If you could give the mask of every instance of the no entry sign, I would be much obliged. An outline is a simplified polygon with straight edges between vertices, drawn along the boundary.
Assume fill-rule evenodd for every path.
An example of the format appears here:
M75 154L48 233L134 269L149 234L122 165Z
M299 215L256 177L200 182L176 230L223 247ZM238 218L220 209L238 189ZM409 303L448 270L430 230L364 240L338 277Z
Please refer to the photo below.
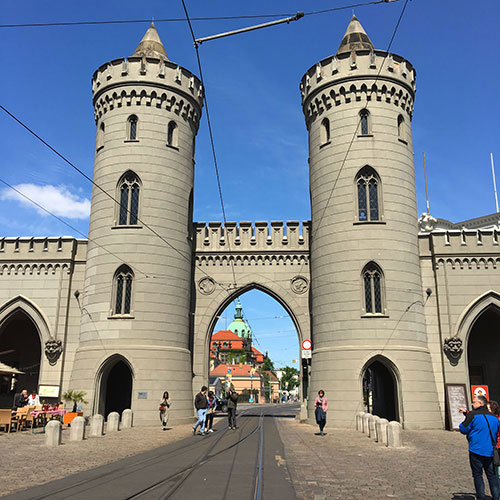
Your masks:
M307 340L302 341L302 349L305 350L311 350L312 346L312 344L310 340L306 339Z

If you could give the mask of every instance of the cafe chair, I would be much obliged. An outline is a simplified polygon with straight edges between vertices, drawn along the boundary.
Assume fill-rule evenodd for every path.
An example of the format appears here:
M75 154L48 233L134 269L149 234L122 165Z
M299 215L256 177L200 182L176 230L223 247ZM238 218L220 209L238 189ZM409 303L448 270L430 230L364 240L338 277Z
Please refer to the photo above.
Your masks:
M15 425L15 421L13 419L12 410L10 409L0 409L0 427L5 427L5 431L9 433L10 433L12 425Z

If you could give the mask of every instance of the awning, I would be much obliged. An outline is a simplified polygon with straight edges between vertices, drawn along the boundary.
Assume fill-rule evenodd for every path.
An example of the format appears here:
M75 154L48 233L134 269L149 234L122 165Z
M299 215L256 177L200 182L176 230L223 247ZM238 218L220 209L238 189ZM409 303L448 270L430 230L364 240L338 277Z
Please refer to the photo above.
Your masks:
M9 366L4 363L0 362L0 374L21 374L25 373L15 368Z

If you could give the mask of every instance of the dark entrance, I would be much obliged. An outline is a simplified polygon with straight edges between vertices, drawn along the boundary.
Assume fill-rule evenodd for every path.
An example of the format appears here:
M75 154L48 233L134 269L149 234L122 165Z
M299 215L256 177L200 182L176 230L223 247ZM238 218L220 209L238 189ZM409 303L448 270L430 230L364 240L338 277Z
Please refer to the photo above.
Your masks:
M489 398L496 401L500 401L500 365L499 361L500 351L500 312L496 307L491 307L481 314L474 324L469 335L468 346L468 362L470 385L487 385L489 390Z
M105 419L112 412L117 412L121 414L123 410L131 408L132 384L132 373L127 363L119 359L114 363L104 372L101 383L101 401L104 407L104 413Z
M23 310L17 310L4 321L0 328L0 361L25 373L24 374L14 375L0 375L0 408L12 408L15 394L26 388L29 392L35 389L38 393L38 385L41 357L41 346L40 337L37 328L31 318Z
M395 379L392 371L388 368L380 361L376 360L367 367L363 376L363 395L366 411L373 414L390 421L399 420Z

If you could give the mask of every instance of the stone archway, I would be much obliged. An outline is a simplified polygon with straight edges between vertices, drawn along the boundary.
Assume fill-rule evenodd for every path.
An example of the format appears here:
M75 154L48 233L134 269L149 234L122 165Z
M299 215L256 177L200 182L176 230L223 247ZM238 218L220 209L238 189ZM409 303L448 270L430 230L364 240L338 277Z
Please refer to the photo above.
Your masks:
M382 356L378 356L370 359L363 369L362 374L363 403L367 412L391 421L400 421L399 409L398 386L398 378L391 362Z
M128 361L122 355L113 355L104 362L99 372L97 383L97 412L106 418L112 412L117 412L121 415L124 409L131 409L133 380L133 372Z

